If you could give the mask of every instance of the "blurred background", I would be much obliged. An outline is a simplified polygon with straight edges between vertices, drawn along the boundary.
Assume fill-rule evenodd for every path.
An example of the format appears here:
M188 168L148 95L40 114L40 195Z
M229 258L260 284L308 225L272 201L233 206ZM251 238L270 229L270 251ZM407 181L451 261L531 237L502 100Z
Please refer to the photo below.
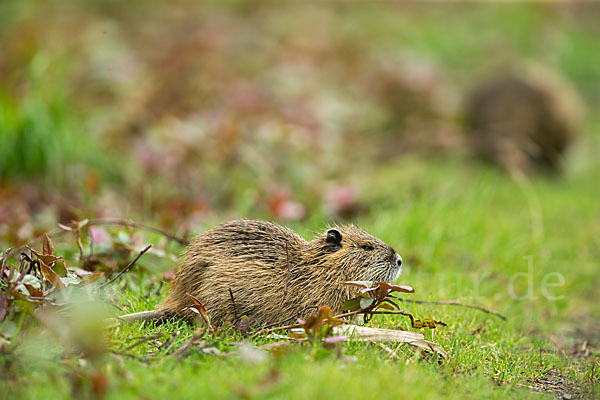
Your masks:
M60 223L95 217L125 217L152 223L174 232L186 232L225 218L251 217L314 225L334 219L354 219L390 202L390 194L405 195L415 187L386 187L386 177L411 173L409 159L424 163L460 164L469 169L489 168L486 158L506 173L552 179L582 171L597 171L600 136L600 57L600 6L587 2L540 4L420 4L388 2L220 2L175 1L162 3L102 0L37 2L21 0L0 2L0 244L23 244Z

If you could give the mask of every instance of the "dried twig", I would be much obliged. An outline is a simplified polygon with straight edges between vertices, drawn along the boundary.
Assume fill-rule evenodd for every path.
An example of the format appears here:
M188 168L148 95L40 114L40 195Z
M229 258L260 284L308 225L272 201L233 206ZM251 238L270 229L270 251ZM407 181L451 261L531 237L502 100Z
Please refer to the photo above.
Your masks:
M403 344L407 344L436 353L447 359L448 355L440 346L432 342L425 340L424 334L416 332L391 329L375 328L353 325L341 325L333 328L333 334L336 335L351 337L356 341L381 342L393 342Z
M491 310L485 308L477 305L460 303L460 302L452 300L442 301L428 301L408 299L396 298L396 300L403 302L412 302L418 304L441 305L460 306L475 309L498 317L504 320L508 319L504 315L498 312Z
M149 341L155 340L163 337L164 333L163 332L159 332L156 334L148 337L144 337L136 338L138 340L132 344L125 349L125 351L128 351L138 346L139 345Z
M33 261L30 259L26 261L28 261L28 265L22 269L20 274L15 282L15 284L16 284L20 283L27 273L31 270L32 266L36 261ZM24 263L22 260L22 264Z
M12 250L12 248L8 248L4 253L1 261L0 262L0 280L1 280L4 274L4 269L5 271L6 264L8 257L8 256Z
M303 326L302 325L297 323L295 324L294 324L279 326L267 329L262 329L256 332L252 335L252 338L255 338L260 335L280 330L296 328Z
M79 266L81 266L83 262L84 258L84 251L83 246L81 240L81 228L78 226L75 230L76 241L78 246L79 252L79 263L78 261Z
M279 325L284 324L286 324L291 321L296 319L305 311L309 309L317 309L320 307L313 305L305 307L300 313L299 313L293 316L275 323L268 324L261 327L259 328L263 330Z
M398 351L404 343L405 342L400 342L393 351L390 355L389 358L394 358L398 359L399 358L397 354Z
M397 359L399 358L396 353L397 350L400 346L401 345L405 343L400 343L396 349L396 350L393 350L387 346L380 342L379 343L373 340L368 340L370 343L375 344L379 347L383 349L389 355L388 358L393 358Z
M206 334L206 329L199 329L194 332L193 336L189 340L185 342L175 351L168 356L170 357L175 357L180 358L188 354L190 347Z
M140 257L152 247L152 245L148 245L143 249L142 249L134 259L122 270L113 278L110 280L99 286L98 289L101 289L108 285L116 280L126 272L137 262Z
M387 311L371 310L373 311L368 311L364 313L376 315L402 315L411 317L413 315L409 313L402 311L395 311L389 310L391 311Z
M360 309L344 313L334 316L334 318L343 318L349 316L350 316L361 313L366 311L367 310L362 308Z
M112 355L116 357L125 357L136 360L145 364L150 364L150 359L139 357L135 355L124 352L117 351L113 350L108 350L108 352Z
M25 262L32 262L31 258L25 253L21 252L20 257L19 273L20 272L22 272L24 268L25 264Z

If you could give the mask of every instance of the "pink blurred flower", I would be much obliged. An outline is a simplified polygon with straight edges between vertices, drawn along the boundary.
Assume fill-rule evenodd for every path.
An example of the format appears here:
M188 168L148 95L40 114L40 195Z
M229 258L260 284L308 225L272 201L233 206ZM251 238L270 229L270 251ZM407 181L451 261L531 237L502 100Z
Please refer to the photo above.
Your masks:
M92 242L97 243L106 243L111 241L111 238L109 234L104 228L95 226L90 226L89 229L89 234L92 241Z
M353 215L359 209L357 192L351 185L340 185L334 187L325 194L325 209L328 214L336 216L348 217Z

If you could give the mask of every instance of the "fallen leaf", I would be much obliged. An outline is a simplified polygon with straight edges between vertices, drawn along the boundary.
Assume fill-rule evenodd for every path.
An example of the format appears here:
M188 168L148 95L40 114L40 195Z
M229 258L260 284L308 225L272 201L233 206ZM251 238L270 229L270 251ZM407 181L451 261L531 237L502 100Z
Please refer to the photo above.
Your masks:
M326 306L322 306L316 315L312 315L305 320L297 320L303 327L306 333L310 332L315 335L317 332L323 325L326 322L333 326L334 325L338 325L343 323L342 320L331 315L330 307Z
M38 259L42 261L48 265L50 265L60 260L63 260L63 257L57 256L55 256L51 254L41 254L35 250L28 246L26 246Z
M55 272L60 276L62 277L66 277L68 273L66 263L63 257L59 257L59 258L54 264L52 267Z
M61 290L65 288L65 286L62 282L59 276L47 265L40 258L40 268L42 273L46 280L50 281L54 286L57 290Z
M43 254L46 255L54 255L54 247L47 233L44 233L43 246Z
M400 286L398 285L394 285L384 281L380 281L376 283L384 290L388 291L388 294L393 292L410 293L414 293L414 289L410 286L404 285Z
M375 328L353 325L342 325L333 328L334 335L343 336L349 336L349 340L368 341L378 341L389 342L406 343L412 346L435 352L445 358L449 355L438 345L432 342L425 340L423 334L416 332Z
M348 286L353 286L361 288L372 288L374 284L374 282L372 281L344 281L346 282L341 282L340 284Z
M24 284L24 285L29 293L30 296L35 297L43 297L43 291L40 290L28 284ZM0 319L1 321L1 317Z

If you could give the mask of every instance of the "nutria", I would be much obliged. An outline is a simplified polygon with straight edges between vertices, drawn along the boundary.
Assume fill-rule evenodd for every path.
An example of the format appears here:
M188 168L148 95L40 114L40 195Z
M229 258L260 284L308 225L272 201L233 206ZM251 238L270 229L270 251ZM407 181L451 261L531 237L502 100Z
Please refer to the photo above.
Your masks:
M188 247L178 263L178 272L165 302L155 311L131 314L120 318L130 321L179 317L191 320L195 314L186 308L193 304L187 292L206 304L206 311L213 324L218 325L228 321L235 325L243 320L254 325L270 324L308 316L321 306L329 306L334 313L341 312L343 303L350 297L349 288L338 283L351 280L393 281L400 275L402 259L393 248L354 226L334 226L308 243L290 229L269 222L246 220L237 220L222 224L203 233Z
M559 171L566 151L576 138L583 109L582 103L574 89L556 73L537 65L528 65L526 68L505 72L481 84L473 90L468 100L466 114L471 141L477 154L507 169L531 172L536 170Z

